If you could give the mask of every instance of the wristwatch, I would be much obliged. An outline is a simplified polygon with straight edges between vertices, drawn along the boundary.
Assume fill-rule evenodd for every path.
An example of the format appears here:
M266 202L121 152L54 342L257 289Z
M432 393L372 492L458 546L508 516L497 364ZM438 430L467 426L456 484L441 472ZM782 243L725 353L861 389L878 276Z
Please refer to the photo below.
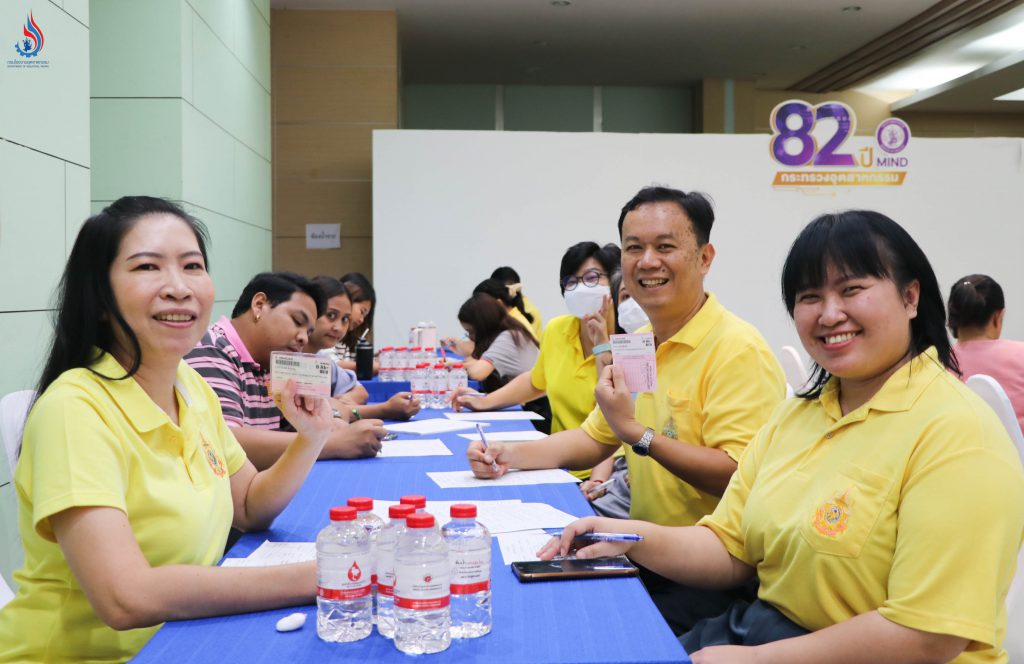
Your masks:
M650 453L650 446L656 433L652 428L647 428L639 440L631 446L633 452L640 456L648 456Z

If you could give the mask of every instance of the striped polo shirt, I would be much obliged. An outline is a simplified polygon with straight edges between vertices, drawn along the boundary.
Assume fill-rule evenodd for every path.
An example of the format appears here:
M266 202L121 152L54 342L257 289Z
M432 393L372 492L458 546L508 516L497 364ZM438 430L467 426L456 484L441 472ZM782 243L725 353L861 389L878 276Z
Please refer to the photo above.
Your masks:
M281 428L281 414L268 392L269 371L264 369L253 359L230 320L223 316L210 327L196 346L185 357L186 362L203 377L219 397L224 419L229 426L238 427L242 426L273 430Z

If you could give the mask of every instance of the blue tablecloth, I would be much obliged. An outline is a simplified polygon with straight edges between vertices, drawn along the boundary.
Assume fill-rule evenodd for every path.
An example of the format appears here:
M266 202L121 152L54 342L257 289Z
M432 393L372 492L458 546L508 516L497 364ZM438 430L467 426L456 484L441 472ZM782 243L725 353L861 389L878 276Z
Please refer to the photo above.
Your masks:
M368 392L368 401L371 403L382 402L388 399L398 392L407 392L411 390L411 386L409 381L384 382L379 380L377 376L370 380L360 381L360 383ZM471 389L480 390L480 385L479 381L470 380L468 385Z
M469 640L455 640L446 652L421 657L430 662L478 662L485 664L564 662L690 662L637 579L612 579L520 584L503 563L497 541L493 544L492 587L494 628L489 636ZM480 500L518 498L527 502L545 502L579 517L593 512L574 484L458 489L440 489L425 475L426 471L465 470L467 440L451 433L440 436L453 453L451 457L416 457L318 462L297 494L269 531L244 535L228 554L235 557L248 555L264 541L312 541L327 521L329 506L344 504L352 495L397 500L402 494L417 493L435 500ZM352 644L325 643L316 636L316 608L304 607L165 624L133 661L184 664L206 662L255 664L293 662L407 662L412 661L376 632L366 639ZM306 625L295 633L276 633L275 621L299 609L308 615ZM529 429L529 421L492 423L490 431ZM424 411L416 419L441 416L438 411Z

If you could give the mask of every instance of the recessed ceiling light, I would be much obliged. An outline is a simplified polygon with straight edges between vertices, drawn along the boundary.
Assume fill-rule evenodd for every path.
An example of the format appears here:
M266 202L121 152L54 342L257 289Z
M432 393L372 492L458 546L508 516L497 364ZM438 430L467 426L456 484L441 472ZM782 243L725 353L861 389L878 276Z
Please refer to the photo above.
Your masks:
M848 13L855 13L861 11L862 7L855 5L851 5L847 6L844 6L841 11Z
M571 0L551 0L551 5L555 7L567 7L572 4Z

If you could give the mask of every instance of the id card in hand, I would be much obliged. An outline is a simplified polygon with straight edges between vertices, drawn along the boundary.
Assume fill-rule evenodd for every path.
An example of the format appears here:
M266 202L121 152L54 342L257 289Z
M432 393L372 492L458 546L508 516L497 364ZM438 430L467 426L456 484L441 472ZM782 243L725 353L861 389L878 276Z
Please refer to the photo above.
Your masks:
M271 370L270 391L271 395L281 393L289 379L294 379L296 384L296 394L329 398L331 394L331 371L329 358L312 354L275 351L271 353Z
M631 334L611 335L610 340L613 363L621 368L625 376L626 387L631 392L654 392L657 388L657 378L654 333Z

